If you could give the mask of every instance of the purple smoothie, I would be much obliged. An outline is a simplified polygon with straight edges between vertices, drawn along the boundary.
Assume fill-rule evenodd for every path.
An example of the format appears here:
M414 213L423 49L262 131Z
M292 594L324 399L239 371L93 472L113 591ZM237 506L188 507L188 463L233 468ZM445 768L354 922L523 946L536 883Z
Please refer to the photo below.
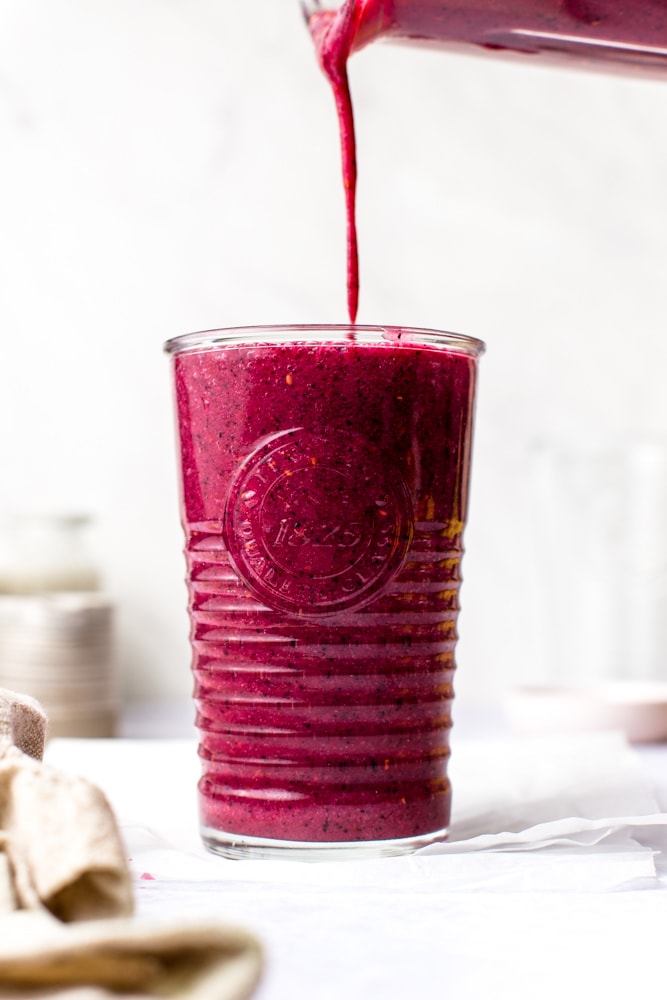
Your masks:
M446 830L451 806L447 766L463 528L466 517L476 359L482 345L471 340L356 328L355 340L346 333L309 331L303 339L252 343L198 344L175 351L174 364L182 465L182 515L186 538L196 702L203 775L199 785L204 838L228 834L288 841L331 842L411 838Z

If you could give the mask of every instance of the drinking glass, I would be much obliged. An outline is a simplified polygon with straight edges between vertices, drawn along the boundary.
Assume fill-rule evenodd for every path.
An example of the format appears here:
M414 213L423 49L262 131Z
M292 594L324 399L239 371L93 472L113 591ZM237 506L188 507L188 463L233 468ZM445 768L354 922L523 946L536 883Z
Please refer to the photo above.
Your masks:
M220 330L175 338L165 346L173 360L197 723L203 771L199 786L202 837L209 849L229 857L331 857L406 853L445 837L451 810L447 770L463 532L466 519L477 359L484 348L480 341L454 334L404 328L348 326L285 326Z

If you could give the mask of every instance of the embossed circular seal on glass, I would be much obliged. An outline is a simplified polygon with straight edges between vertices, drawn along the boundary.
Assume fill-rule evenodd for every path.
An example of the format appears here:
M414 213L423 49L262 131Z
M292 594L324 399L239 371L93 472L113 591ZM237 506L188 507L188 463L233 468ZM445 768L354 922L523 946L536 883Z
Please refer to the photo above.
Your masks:
M235 571L257 598L272 608L301 615L321 616L364 606L393 578L405 558L413 533L412 505L407 486L397 470L388 468L370 442L355 434L340 434L335 441L302 428L293 428L260 443L241 465L231 484L224 519L225 539Z

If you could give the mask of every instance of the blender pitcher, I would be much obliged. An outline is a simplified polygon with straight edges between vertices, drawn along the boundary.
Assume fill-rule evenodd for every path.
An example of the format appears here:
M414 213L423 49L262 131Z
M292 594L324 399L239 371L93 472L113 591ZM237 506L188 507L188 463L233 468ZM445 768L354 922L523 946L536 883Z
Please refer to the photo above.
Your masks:
M358 50L373 39L382 37L435 44L453 50L532 57L592 68L642 69L657 72L667 70L667 4L662 0L636 0L624 3L611 0L435 0L303 0L302 6L311 26L313 18L343 18L349 26L350 51Z

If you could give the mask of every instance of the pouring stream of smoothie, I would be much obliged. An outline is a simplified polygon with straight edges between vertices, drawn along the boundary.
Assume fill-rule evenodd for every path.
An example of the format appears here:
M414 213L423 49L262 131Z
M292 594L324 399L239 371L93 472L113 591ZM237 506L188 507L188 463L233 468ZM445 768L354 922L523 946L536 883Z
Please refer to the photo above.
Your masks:
M347 220L347 297L349 318L352 325L356 322L359 294L359 275L358 244L356 220L356 186L357 182L356 143L353 112L347 69L347 62L355 32L355 5L349 2L338 13L326 12L316 12L309 20L309 26L321 67L331 83L339 122L343 175Z
M663 73L667 70L667 5L664 0L638 0L622 3L612 0L473 0L342 0L337 10L322 10L318 0L302 0L319 61L332 87L339 119L347 216L347 274L349 319L356 322L359 292L359 275L355 202L357 173L354 124L347 70L349 56L378 37L427 42L454 51L499 54L524 60L528 59L582 67Z

